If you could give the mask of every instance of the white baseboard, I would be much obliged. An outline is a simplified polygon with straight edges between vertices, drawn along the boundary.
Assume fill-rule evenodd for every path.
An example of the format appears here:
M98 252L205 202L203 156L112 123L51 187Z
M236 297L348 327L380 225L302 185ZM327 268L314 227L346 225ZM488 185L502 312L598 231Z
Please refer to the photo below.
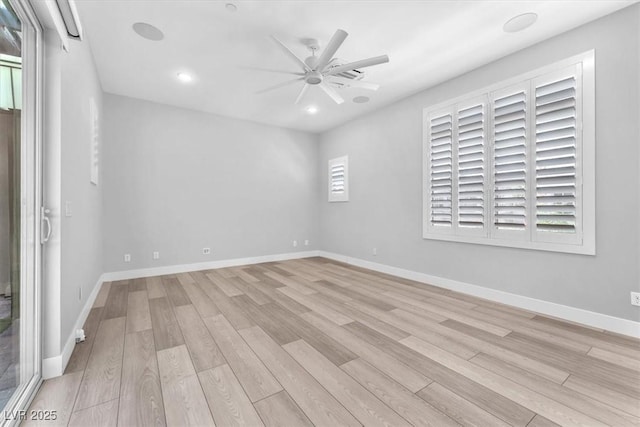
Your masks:
M50 358L43 359L42 364L42 374L44 380L62 375L69 361L75 345L75 330L82 328L92 308L104 280L104 273L99 278L81 311L67 340L66 341L61 354Z
M199 263L166 266L104 273L103 277L104 281L113 281L155 276L188 272L229 267L287 260L318 256L319 251L305 251L303 252L298 252L241 258L214 261Z
M633 321L586 310L523 296L502 291L431 275L342 255L323 251L318 251L319 256L384 273L448 289L543 314L583 324L589 326L634 337L640 338L640 322Z

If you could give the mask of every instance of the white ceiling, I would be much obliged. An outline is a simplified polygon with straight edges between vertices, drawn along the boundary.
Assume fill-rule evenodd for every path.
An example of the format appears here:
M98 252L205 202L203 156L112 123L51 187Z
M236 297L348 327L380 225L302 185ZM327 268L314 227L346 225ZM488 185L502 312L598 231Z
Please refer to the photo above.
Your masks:
M530 45L630 5L634 1L414 1L298 1L76 0L82 24L91 45L103 88L107 92L274 125L314 132L321 132ZM293 105L302 83L262 94L254 92L290 79L295 76L258 71L250 67L256 67L298 71L297 67L268 37L275 33L301 58L309 55L300 38L317 38L323 48L338 27L350 33L336 56L349 62L383 54L389 54L391 62L366 69L365 81L379 83L382 87L376 92L350 88L339 90L347 102L338 106L316 87L311 87L301 105ZM504 33L502 27L509 18L525 12L535 12L540 16L533 26L519 33ZM156 43L142 38L131 29L135 22L147 22L164 31L165 39ZM178 82L176 73L188 70L196 79L188 84ZM357 95L368 95L372 100L364 105L350 101ZM310 115L304 109L312 103L318 107L318 114ZM238 6L237 13L229 12L224 6L231 1Z

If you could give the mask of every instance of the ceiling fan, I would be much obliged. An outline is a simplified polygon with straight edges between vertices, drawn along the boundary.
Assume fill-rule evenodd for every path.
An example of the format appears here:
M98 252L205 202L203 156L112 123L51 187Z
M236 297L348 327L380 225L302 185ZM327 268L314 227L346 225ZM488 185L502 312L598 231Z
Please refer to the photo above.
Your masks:
M301 72L282 72L292 74L299 77L257 92L262 93L303 81L304 85L300 91L295 101L296 105L302 100L310 86L317 86L338 104L344 103L344 99L335 89L333 85L354 87L377 91L379 85L367 82L363 82L352 77L354 71L360 73L358 69L389 62L388 56L384 55L361 60L344 64L337 59L333 57L348 35L346 31L338 29L320 55L315 55L318 48L318 42L313 39L304 39L303 43L311 50L312 55L303 60L298 57L281 41L275 35L271 36L284 52L288 56L301 68Z

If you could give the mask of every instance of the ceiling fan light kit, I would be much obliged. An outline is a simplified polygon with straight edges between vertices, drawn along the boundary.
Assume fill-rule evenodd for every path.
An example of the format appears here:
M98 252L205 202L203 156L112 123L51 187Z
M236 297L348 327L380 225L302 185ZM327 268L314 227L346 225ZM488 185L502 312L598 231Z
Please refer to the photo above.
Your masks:
M262 93L300 82L304 83L294 103L299 104L303 99L310 86L317 86L337 104L342 104L345 100L335 89L349 87L371 90L377 90L380 86L373 83L361 81L365 74L359 69L389 62L388 56L384 55L347 63L334 56L349 34L345 30L338 29L320 55L316 56L318 48L318 42L314 39L301 39L302 43L311 51L312 55L302 60L296 55L280 40L274 34L272 38L282 50L300 69L301 73L291 73L300 77L257 92Z

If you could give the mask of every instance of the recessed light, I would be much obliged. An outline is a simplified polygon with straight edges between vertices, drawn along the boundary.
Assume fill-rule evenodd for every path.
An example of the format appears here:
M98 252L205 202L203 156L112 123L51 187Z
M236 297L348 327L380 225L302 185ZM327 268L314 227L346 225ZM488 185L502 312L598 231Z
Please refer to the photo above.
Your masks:
M146 39L154 41L158 41L163 40L164 36L163 32L153 25L141 22L137 22L139 23L134 23L132 27L135 32L140 36Z
M177 78L181 81L187 83L192 81L193 80L193 76L188 73L184 72L180 72L177 74Z
M366 96L355 96L352 101L355 103L365 103L369 102L370 98Z
M238 8L237 7L235 4L231 3L226 3L225 6L226 10L233 13L234 12L236 12Z
M530 12L528 13L520 14L510 19L504 24L503 29L504 31L509 33L518 32L523 30L529 27L535 23L538 17L537 13Z
M315 106L310 106L305 109L305 111L309 114L316 114L318 112L318 108Z

